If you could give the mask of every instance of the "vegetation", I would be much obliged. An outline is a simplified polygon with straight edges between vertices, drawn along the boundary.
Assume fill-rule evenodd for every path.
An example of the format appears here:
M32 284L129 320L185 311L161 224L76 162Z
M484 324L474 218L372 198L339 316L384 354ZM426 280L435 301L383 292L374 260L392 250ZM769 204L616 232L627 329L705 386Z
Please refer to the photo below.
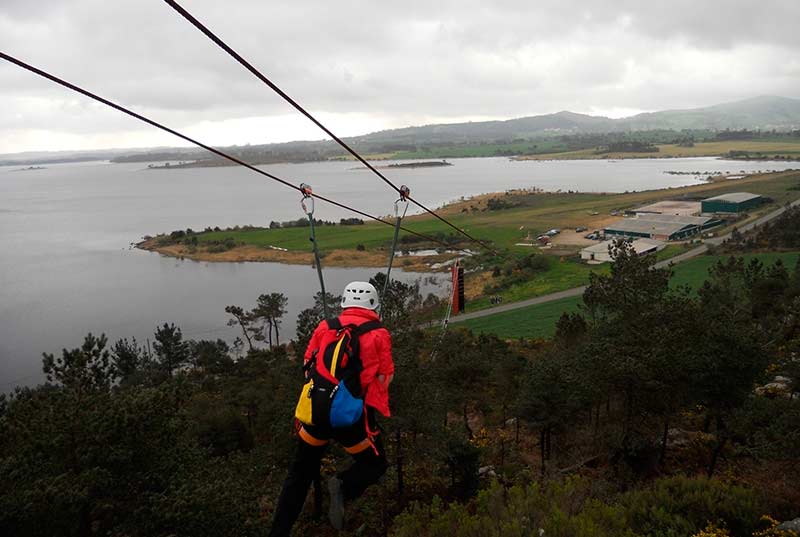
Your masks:
M470 233L484 240L491 241L500 248L519 250L515 245L529 233L535 236L555 227L566 228L591 225L593 220L620 210L667 198L700 198L744 190L774 199L779 204L798 197L798 191L793 189L800 179L800 172L789 172L751 176L732 182L719 182L667 190L617 194L587 193L545 193L537 191L511 191L484 199L467 200L442 209L441 213L457 226L469 229ZM308 251L308 230L302 228L268 229L245 226L224 230L207 228L204 232L195 233L198 248L224 243L228 238L235 245L242 244L264 248L271 246L286 248L292 251ZM354 250L359 243L369 249L385 248L391 243L392 227L369 221L363 225L335 226L323 226L318 229L317 236L322 250ZM454 245L468 246L451 229L441 222L427 215L406 217L403 225L415 231L436 237ZM154 238L156 245L181 244L193 240L186 230ZM402 245L406 247L438 247L417 237L401 234ZM492 210L487 206L492 199Z
M563 313L571 313L579 310L583 300L579 297L572 297L517 309L463 322L464 326L477 332L494 334L504 338L549 338L555 333L557 321ZM728 259L730 255L719 254L696 257L673 267L670 282L672 288L688 288L698 290L709 277L709 272L715 265ZM746 263L756 259L766 267L778 263L786 267L793 267L800 258L800 253L796 252L741 254ZM487 300L481 299L471 306L475 309L487 308Z
M384 318L392 331L397 376L392 388L392 419L382 423L391 467L384 482L350 507L348 527L359 534L428 535L548 535L694 535L707 530L743 537L770 530L761 519L766 514L782 519L798 516L798 441L800 398L787 397L798 385L779 390L753 389L779 374L798 378L800 271L736 258L716 264L697 293L670 289L668 270L652 270L652 259L635 256L623 245L607 274L591 274L582 309L559 318L553 339L511 342L454 328L444 332L420 333L415 320L437 304L420 296L418 288L393 281L384 300ZM322 299L300 315L296 340L287 344L277 334L285 297L265 292L251 311L233 305L226 308L248 344L184 340L179 329L170 323L157 329L153 354L135 341L120 340L109 347L106 337L89 335L82 347L43 357L47 383L35 388L20 388L0 403L0 528L8 535L257 535L266 532L293 443L291 414L302 382L298 354L322 314ZM325 524L314 519L312 501L298 523L298 534L331 535ZM323 466L326 476L345 459L344 453L333 449ZM372 282L382 289L385 276L378 274Z

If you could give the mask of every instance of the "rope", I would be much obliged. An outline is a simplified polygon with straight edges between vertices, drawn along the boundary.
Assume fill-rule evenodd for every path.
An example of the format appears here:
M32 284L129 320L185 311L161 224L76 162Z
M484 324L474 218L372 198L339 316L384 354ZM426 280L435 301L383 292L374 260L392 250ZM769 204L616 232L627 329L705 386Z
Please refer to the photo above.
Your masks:
M391 246L386 278L381 296L381 310L383 306L383 300L386 295L389 286L392 267L402 219L405 217L408 207L408 203L407 198L410 191L404 184L401 188L401 197L394 202L395 216L395 226L393 239ZM398 208L398 203L403 202L405 203L402 215L400 215Z
M207 145L166 126L84 89L5 53L0 51L0 58L69 89L83 95L141 121L173 135L228 160L295 190L302 192L299 187L279 177L262 170L218 149ZM395 226L391 222L317 194L312 194L315 198L340 208L347 210L364 217L384 224L388 226ZM446 247L450 247L447 243L419 232L406 228L400 228L405 231L419 237ZM462 247L455 249L466 252Z
M244 67L323 131L344 149L398 193L402 195L401 189L386 177L346 143L325 126L310 113L262 73L174 0L165 0L165 2ZM474 237L413 198L407 198L417 206L477 244L496 254L493 248L483 241Z
M318 249L315 231L315 225L313 216L314 210L314 199L312 189L308 184L301 183L301 191L303 195L301 202L301 207L308 217L310 225L310 240L312 244L312 248L314 255L316 268L320 284L322 295L322 301L324 316L325 320L331 318L327 302L327 297ZM310 211L306 205L306 201L310 201Z
M430 356L430 360L434 362L436 355L437 351L443 340L447 329L449 325L449 321L451 316L453 303L454 286L455 285L451 284L450 300L444 318L442 319L440 335L431 352Z

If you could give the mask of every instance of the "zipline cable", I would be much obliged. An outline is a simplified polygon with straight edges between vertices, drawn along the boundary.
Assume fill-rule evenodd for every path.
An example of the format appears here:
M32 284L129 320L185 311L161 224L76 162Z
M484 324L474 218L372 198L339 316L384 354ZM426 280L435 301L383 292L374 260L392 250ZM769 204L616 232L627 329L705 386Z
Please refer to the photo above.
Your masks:
M328 135L344 149L392 188L400 195L402 190L386 177L346 143L323 124L279 87L233 49L174 0L164 0L165 2L255 76ZM474 237L413 198L407 198L417 206L477 244L482 246L491 252L496 253L495 249L483 241Z
M200 147L221 157L240 165L302 193L302 189L292 183L258 168L220 150L205 144L122 106L106 99L5 53L0 51L0 58L69 89L92 99L148 124ZM330 204L384 224L388 226L394 227L393 223L325 197L314 193L313 197ZM449 248L453 247L445 242L407 228L401 228L406 232ZM463 251L467 252L460 248L454 248Z

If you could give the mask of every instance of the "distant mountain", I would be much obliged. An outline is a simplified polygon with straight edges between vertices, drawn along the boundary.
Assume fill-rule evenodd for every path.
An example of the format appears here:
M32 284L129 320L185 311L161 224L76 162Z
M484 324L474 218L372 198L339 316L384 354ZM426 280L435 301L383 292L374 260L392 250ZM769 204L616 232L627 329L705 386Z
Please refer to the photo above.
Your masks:
M569 135L662 130L777 130L784 131L800 129L800 100L774 96L761 96L740 101L693 109L661 111L617 119L575 113L567 111L507 120L426 125L387 130L345 139L357 150L364 153L387 152L472 144L541 139L555 135ZM111 159L116 162L145 162L200 159L203 165L220 165L226 163L201 149L189 148L156 148L147 150L140 149L0 155L0 165L19 164L38 164L79 160ZM275 162L320 160L345 154L333 141L320 140L227 147L225 150L252 163L263 164Z
M718 130L731 129L790 130L800 128L800 100L773 96L762 96L735 102L716 105L704 108L680 110L670 110L652 113L645 113L616 121L633 130L670 129L678 130L685 129L703 129Z
M553 134L603 133L637 130L681 130L685 129L702 130L716 130L733 129L790 130L800 128L800 100L782 97L764 96L736 102L695 109L673 110L639 114L628 118L613 119L564 111L556 113L501 121L493 121L430 125L381 131L350 139L357 143L398 142L421 144L462 143L497 140L526 139Z

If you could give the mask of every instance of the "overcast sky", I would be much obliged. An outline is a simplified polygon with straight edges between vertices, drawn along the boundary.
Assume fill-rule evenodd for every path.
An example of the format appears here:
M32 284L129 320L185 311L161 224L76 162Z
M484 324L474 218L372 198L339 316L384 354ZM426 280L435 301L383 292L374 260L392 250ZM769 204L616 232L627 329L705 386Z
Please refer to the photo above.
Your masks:
M800 0L673 0L669 2L548 0L361 1L299 0L183 0L181 4L343 137L389 128L438 122L509 118L567 110L620 117L643 111L704 106L760 95L800 96ZM211 144L224 145L323 138L322 134L160 0L0 0L0 49ZM0 152L182 145L179 141L0 60Z

